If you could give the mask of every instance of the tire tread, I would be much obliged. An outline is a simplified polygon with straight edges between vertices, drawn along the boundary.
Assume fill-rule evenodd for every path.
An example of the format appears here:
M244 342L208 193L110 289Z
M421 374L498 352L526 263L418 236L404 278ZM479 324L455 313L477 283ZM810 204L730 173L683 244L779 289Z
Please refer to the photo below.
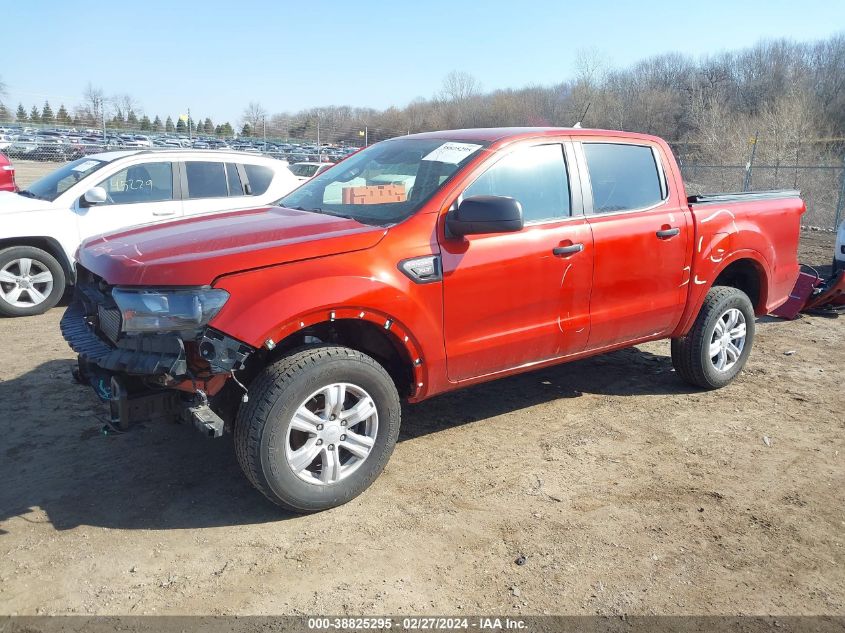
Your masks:
M336 345L322 345L302 348L269 365L258 375L249 388L250 400L239 408L234 427L234 442L237 460L248 479L262 494L275 504L297 512L307 512L311 509L298 507L279 497L270 487L263 473L260 462L260 445L262 432L274 405L298 374L310 367L334 360L352 360L366 364L380 373L393 386L392 380L386 370L374 359L354 349ZM387 444L382 454L378 456L380 462L386 461L392 451L392 444ZM393 394L395 400L390 406L400 412L399 396L394 387Z
M746 294L737 288L726 286L714 286L708 292L691 330L686 336L671 340L671 358L673 366L681 378L689 384L706 389L714 389L725 385L715 383L709 379L700 360L701 356L701 346L710 342L703 340L705 330L716 312L722 310L724 301L734 296L741 295L751 304ZM753 328L753 322L746 324L749 329ZM753 338L747 342L750 348Z

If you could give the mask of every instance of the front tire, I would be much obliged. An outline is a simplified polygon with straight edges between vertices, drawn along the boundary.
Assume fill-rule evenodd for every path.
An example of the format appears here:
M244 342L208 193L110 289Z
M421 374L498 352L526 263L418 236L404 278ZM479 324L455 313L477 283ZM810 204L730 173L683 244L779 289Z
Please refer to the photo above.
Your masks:
M755 332L754 310L750 300L744 292L733 287L715 286L708 291L700 311L692 328L686 337L671 340L671 353L673 366L681 378L689 384L706 389L715 389L723 387L733 381L743 368L752 348Z
M50 253L38 248L27 246L15 246L0 251L0 315L12 317L37 315L45 312L57 304L65 292L66 282L64 270L58 261Z
M400 426L400 401L395 385L383 367L370 357L350 348L335 346L318 346L295 352L264 369L250 387L250 398L237 415L234 432L237 457L243 471L254 486L274 503L296 512L315 512L344 504L363 492L383 470L395 446Z

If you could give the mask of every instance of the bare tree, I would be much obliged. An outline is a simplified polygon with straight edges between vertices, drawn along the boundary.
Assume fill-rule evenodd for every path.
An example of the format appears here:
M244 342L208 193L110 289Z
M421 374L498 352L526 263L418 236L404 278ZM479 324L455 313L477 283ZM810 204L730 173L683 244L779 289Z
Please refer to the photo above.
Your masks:
M0 96L5 96L7 93L7 87L5 83L2 79L2 77L0 77Z
M475 77L466 72L453 70L444 77L440 93L440 97L444 100L459 104L463 103L481 94L481 85Z
M126 119L130 113L134 113L137 117L141 112L138 100L128 93L121 93L113 96L110 100L114 116L122 120Z
M603 83L609 70L610 66L607 56L597 48L592 47L577 49L575 59L575 81L591 87L597 87Z
M596 112L601 108L598 103L602 89L606 82L609 69L609 65L605 55L595 48L582 48L577 51L574 64L575 68L575 80L573 84L571 93L573 110L570 114L571 121L567 124L584 123L581 118L588 118L588 111L590 120L597 120Z
M89 81L83 93L84 103L81 109L84 113L85 117L91 125L98 123L104 115L105 102L104 91L100 88L95 88Z
M253 133L258 133L262 129L262 125L267 116L267 111L262 107L260 103L254 101L249 103L245 109L242 117L243 121L249 125Z

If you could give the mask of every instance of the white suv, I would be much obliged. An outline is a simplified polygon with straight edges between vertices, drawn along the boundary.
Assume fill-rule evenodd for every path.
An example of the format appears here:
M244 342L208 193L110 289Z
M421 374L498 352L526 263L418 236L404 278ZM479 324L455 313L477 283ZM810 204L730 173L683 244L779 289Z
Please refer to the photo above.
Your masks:
M833 264L833 274L840 270L845 270L845 219L843 219L838 228L835 245Z
M176 150L121 151L96 154L68 163L19 192L0 192L0 315L21 316L40 314L56 304L75 277L74 255L82 241L93 236L143 224L160 222L204 214L265 206L273 203L301 183L283 162L269 158L235 152Z

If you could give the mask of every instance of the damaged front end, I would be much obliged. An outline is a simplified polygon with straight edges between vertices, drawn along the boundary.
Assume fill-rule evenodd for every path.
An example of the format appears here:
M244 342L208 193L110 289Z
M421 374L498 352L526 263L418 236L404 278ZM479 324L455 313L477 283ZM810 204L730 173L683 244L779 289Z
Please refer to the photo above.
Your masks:
M218 438L236 411L237 393L245 393L233 373L242 369L253 348L206 325L227 299L226 292L209 288L185 288L155 289L113 287L80 266L74 299L62 318L61 329L64 337L78 356L77 381L91 385L98 397L109 404L111 424L122 431L139 422L167 421L190 422L205 435Z

